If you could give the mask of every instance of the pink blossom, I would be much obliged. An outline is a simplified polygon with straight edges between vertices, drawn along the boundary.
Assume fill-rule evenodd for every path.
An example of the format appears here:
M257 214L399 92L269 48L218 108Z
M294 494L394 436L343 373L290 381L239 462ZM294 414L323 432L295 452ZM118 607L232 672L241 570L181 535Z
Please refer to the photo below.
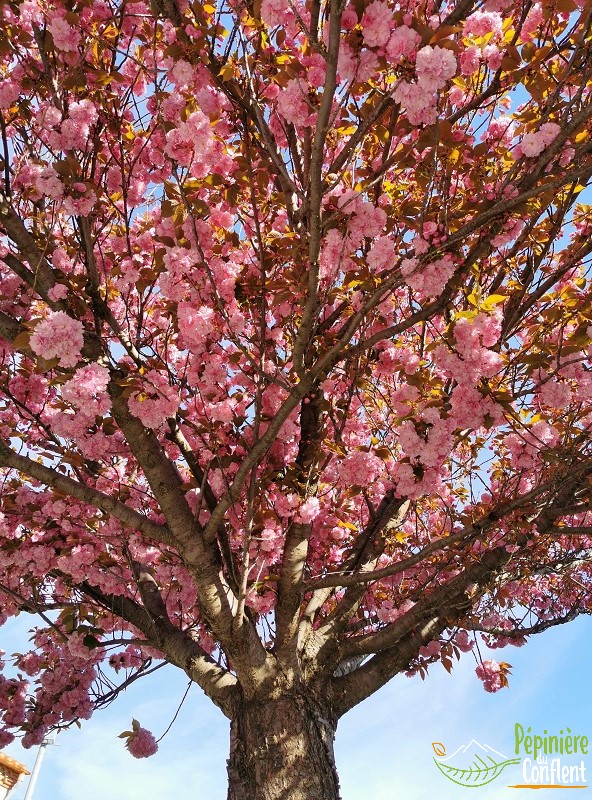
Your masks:
M186 105L186 101L182 93L176 93L168 96L162 101L160 109L164 119L170 122L177 122Z
M402 421L399 431L399 443L403 451L410 459L412 463L420 463L425 467L439 467L449 455L453 447L452 431L453 427L452 420L441 419L436 411L433 419L425 419L429 424L427 434L419 435L414 424L409 420Z
M22 403L26 404L30 410L37 413L42 410L47 400L48 382L44 376L36 374L31 374L26 377L18 374L9 381L10 391L15 398Z
M483 49L483 55L487 63L488 68L496 72L500 67L502 63L504 55L504 51L495 44L488 44Z
M458 107L463 106L467 99L467 94L462 87L458 86L452 86L449 92L449 101L453 106Z
M271 528L266 528L261 532L260 539L260 546L262 550L268 553L273 553L277 551L279 546L281 549L282 538L277 531Z
M416 269L416 259L404 259L401 265L401 271L409 287L416 291L423 297L432 297L438 295L452 276L454 272L454 263L452 257L448 254L442 258L423 265L418 269Z
M308 497L296 512L295 521L303 524L307 524L313 521L320 513L320 504L317 497Z
M169 74L174 82L179 86L187 85L194 78L194 69L189 62L183 59L179 59L175 63ZM182 98L178 98L177 99L182 100Z
M94 363L77 369L72 379L65 383L62 389L62 394L65 400L84 412L91 412L95 414L104 414L110 407L111 403L106 391L110 376L107 368L98 364Z
M552 143L555 139L561 132L561 127L556 123L548 122L541 125L539 132L543 138L545 142L546 146Z
M438 640L433 640L426 645L420 648L419 655L426 658L431 658L436 657L439 655L441 648L441 644Z
M0 731L0 749L3 749L13 742L15 740L15 736L6 729L2 728Z
M559 439L559 434L555 427L544 420L540 420L533 424L528 433L528 439L530 443L537 448L539 448L543 445L550 447L556 445Z
M229 398L219 403L214 404L211 409L210 416L212 420L224 423L229 423L233 420L235 413L235 405L231 398Z
M555 123L544 123L537 132L525 134L520 143L520 148L523 154L527 157L536 157L550 144L551 144L561 131L560 126Z
M362 32L365 44L369 47L384 47L389 40L393 23L393 14L387 3L382 0L373 0L366 8L361 20Z
M158 749L158 745L153 734L148 730L138 725L130 736L127 737L126 746L131 755L138 759L149 757L155 754Z
M491 243L495 248L500 248L516 239L516 238L522 230L524 226L524 222L519 219L513 219L510 218L504 223L504 227L502 231L491 239Z
M491 121L485 135L486 139L499 140L506 144L508 144L512 139L514 127L514 123L510 117L503 115Z
M554 380L550 380L543 384L538 394L540 402L549 407L561 409L566 408L570 403L572 396L572 392L568 384Z
M408 57L414 52L421 41L421 37L417 32L405 25L401 25L394 30L390 38L386 47L386 54L390 61L396 61L402 57Z
M50 140L57 149L70 150L77 149L82 150L86 149L91 129L98 119L98 113L94 104L89 99L84 99L78 102L71 103L67 119L62 122L59 134L52 134Z
M7 109L14 104L20 95L21 87L17 81L9 78L0 81L0 109Z
M382 622L386 623L393 622L401 616L399 609L394 604L393 600L386 600L376 609L376 617Z
M128 669L131 667L138 667L142 662L142 658L139 652L129 645L123 652L119 652L109 657L109 664L117 673L122 669Z
M166 378L155 370L151 370L145 377L143 389L134 393L128 398L128 406L131 413L135 416L148 428L157 429L170 417L174 416L179 405L179 399L175 388L170 386Z
M559 161L559 166L563 167L567 166L573 159L575 155L575 149L572 147L565 147L561 154Z
M353 29L358 22L358 16L356 11L354 7L350 3L345 9L342 15L341 23L342 29L347 30Z
M251 588L247 594L246 601L246 605L252 608L260 614L266 614L270 612L275 605L276 599L274 593L270 591L262 594L258 593L255 588Z
M291 123L297 126L309 126L313 124L315 115L311 113L311 109L307 102L308 85L301 79L295 78L287 82L284 90L280 94L277 99L276 104L277 110L287 123Z
M94 191L90 190L85 196L79 197L75 197L67 196L63 198L62 208L65 213L72 216L80 216L84 217L89 215L97 201L97 197Z
M323 86L325 80L326 68L326 63L324 57L319 53L315 53L314 55L305 57L302 61L307 68L307 79L311 85L318 88Z
M434 92L424 84L418 84L401 81L393 93L393 99L405 109L409 122L413 125L431 125L436 121L437 115L437 100Z
M378 271L391 268L395 260L395 246L393 241L387 236L380 236L375 241L367 257L367 263L373 270Z
M451 417L459 428L465 428L477 430L483 426L486 416L490 418L491 424L501 424L503 420L503 413L500 408L490 397L486 397L475 387L467 383L458 383L453 390L451 398ZM479 378L474 370L469 369L471 380ZM463 367L459 365L460 370Z
M509 672L509 664L501 663L491 660L486 660L477 666L475 671L477 676L483 681L484 687L487 692L494 693L498 691L509 684L505 675Z
M347 189L339 196L337 202L338 208L346 214L352 214L358 210L363 202L363 199L359 192L353 189Z
M460 66L461 74L466 76L474 74L479 69L481 58L481 50L479 47L472 45L463 50L460 56Z
M289 9L289 5L288 0L262 0L261 5L261 19L271 28L281 25L285 22L285 16Z
M346 244L343 234L339 232L336 228L332 228L326 235L322 243L320 258L320 278L333 278L341 268L341 264L344 256L344 251Z
M66 52L73 52L77 51L80 43L80 32L75 28L67 23L65 19L56 15L51 21L48 26L50 32L54 41L55 46L60 50Z
M180 335L183 345L196 355L205 351L208 336L214 331L215 320L215 312L210 306L201 306L196 309L192 303L182 302L178 305L177 315Z
M375 53L371 50L366 50L356 53L347 42L343 42L340 47L338 58L338 70L340 77L344 80L363 82L367 81L376 72L378 65L378 59Z
M454 328L455 346L461 358L452 353L446 353L446 348L441 345L434 349L434 357L437 363L450 372L458 382L465 385L474 384L482 377L491 377L499 370L503 363L500 355L489 348L494 346L499 338L501 327L501 313L491 314L481 313L471 320L464 318L457 321Z
M90 126L94 124L98 118L98 112L96 107L92 101L88 99L81 99L83 100L73 102L69 105L68 114L69 118L81 125Z
M539 134L535 133L528 133L523 138L520 144L522 152L526 157L536 157L543 151L545 146L543 141Z
M48 292L48 296L51 301L56 302L65 298L68 294L68 287L64 284L60 283L56 283Z
M468 17L465 22L463 31L465 36L473 36L482 37L492 33L499 36L502 32L502 17L500 13L489 11L477 11Z
M287 494L278 493L275 500L275 510L280 516L285 517L291 516L294 510L298 507L299 499L297 495L291 493Z
M536 3L530 10L521 28L521 39L528 40L533 38L533 34L538 30L544 20L544 13L540 3Z
M186 122L179 123L177 127L166 133L166 139L165 154L184 166L189 166L194 158L209 154L213 146L213 140L209 118L199 109L190 115Z
M195 267L199 260L199 256L195 251L177 246L169 248L164 257L164 264L166 271L161 277L160 284L160 288L169 299L174 300L182 300L185 295L186 288L185 283L185 278Z
M471 639L467 631L461 630L457 632L454 638L454 642L461 652L469 652L473 648L475 643L473 639Z
M456 59L451 50L437 46L433 47L428 45L418 51L416 59L416 68L418 79L418 84L425 89L433 91L442 88L448 80L455 75L457 67Z
M39 199L45 196L55 199L61 199L64 192L64 188L59 177L51 165L43 167L37 164L24 164L21 168L15 180L15 185L29 187L33 190L31 194L32 199Z
M82 348L84 343L82 322L72 318L62 311L58 311L49 314L47 318L38 324L30 340L30 345L33 352L47 360L58 358L61 367L72 367L79 361Z
M387 215L384 209L369 202L359 201L355 204L355 213L350 220L348 226L348 230L351 236L360 240L364 238L375 238L383 231L387 220Z
M384 463L379 457L371 453L360 451L354 451L343 460L338 468L338 473L340 478L345 485L359 485L366 486L375 482L384 470Z

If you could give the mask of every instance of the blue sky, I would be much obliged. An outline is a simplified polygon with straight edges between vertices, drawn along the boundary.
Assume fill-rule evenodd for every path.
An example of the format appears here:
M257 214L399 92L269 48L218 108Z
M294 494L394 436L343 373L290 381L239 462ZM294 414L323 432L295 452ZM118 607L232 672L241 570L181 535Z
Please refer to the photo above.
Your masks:
M429 797L451 800L562 800L573 795L569 790L538 790L534 798L531 791L506 788L508 784L522 782L518 768L510 768L491 785L478 789L459 788L445 779L433 765L432 741L444 742L449 753L474 738L512 757L514 723L554 733L567 726L575 733L592 738L592 703L589 688L592 651L592 619L583 618L535 637L522 648L505 648L489 655L513 664L510 686L494 695L486 694L474 673L475 661L468 653L450 676L437 664L425 682L400 676L340 721L335 749L344 800L424 800ZM193 686L174 726L153 758L138 761L129 755L117 735L128 727L133 716L158 736L167 728L188 683L178 670L166 668L134 685L112 705L76 729L60 734L55 747L48 747L35 794L35 800L132 800L145 797L156 800L226 800L227 722L220 712ZM9 653L26 645L26 626L13 624L0 631L0 646ZM25 751L16 744L5 750L32 768L37 750ZM26 786L24 781L10 800L23 800ZM592 753L586 760L592 784Z

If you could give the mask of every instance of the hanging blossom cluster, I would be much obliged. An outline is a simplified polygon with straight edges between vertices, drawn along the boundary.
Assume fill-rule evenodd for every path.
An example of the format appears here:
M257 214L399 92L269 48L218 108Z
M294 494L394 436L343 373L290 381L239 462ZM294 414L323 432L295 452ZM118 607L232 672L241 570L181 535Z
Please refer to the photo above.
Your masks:
M156 753L158 749L158 745L154 736L149 730L143 727L134 719L132 722L132 731L123 733L119 736L126 739L125 745L130 754L138 759L150 757Z
M506 675L509 673L510 665L504 662L498 662L491 660L486 660L477 666L475 671L478 678L482 680L485 690L490 693L495 693L508 684Z

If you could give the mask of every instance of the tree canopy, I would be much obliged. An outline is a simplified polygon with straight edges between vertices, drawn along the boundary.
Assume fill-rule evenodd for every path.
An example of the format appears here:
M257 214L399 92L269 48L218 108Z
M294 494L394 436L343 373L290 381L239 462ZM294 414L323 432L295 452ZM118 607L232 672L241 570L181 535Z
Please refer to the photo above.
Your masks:
M47 731L85 718L162 659L183 669L231 719L242 703L306 686L327 704L334 720L401 671L423 674L438 660L448 669L480 639L497 648L590 611L592 374L591 215L585 192L592 176L591 1L463 0L237 0L214 2L97 0L24 0L0 5L0 434L0 620L28 611L41 617L29 652L14 656L14 671L0 678L1 746L20 730L27 746L40 742ZM507 663L488 660L476 669L488 692L507 685ZM155 749L149 734L137 725L128 738L129 750L142 757Z

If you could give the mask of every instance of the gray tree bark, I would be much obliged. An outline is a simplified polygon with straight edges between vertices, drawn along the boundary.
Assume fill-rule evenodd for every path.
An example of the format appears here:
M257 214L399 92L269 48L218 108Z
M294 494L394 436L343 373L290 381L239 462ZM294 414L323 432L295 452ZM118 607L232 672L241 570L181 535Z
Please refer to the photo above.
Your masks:
M309 693L293 691L277 697L261 698L238 703L231 723L230 754L228 761L228 775L229 781L228 800L339 800L339 787L334 758L333 744L336 725L327 708Z

